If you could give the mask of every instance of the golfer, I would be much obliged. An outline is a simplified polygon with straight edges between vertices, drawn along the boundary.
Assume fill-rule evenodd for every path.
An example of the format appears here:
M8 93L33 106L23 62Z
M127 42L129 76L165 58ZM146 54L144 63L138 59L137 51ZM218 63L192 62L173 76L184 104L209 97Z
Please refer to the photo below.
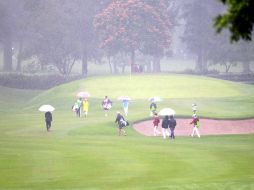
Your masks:
M164 139L166 139L167 136L169 136L169 116L165 116L162 122L162 134Z
M169 126L171 133L170 137L172 141L173 139L174 141L175 137L174 131L177 124L175 119L174 119L173 115L171 115L169 121Z
M83 106L83 112L85 116L86 117L87 117L89 108L89 103L87 99L88 98L85 98L82 104Z
M108 114L107 115L108 111L109 110L110 110L112 106L112 102L106 95L102 102L102 106L104 110L105 114L106 117Z
M78 98L80 99L77 99L76 104L77 105L76 112L77 117L81 117L81 113L82 103L82 98Z
M158 129L158 126L160 122L160 119L157 113L154 113L153 126L154 124L154 136L156 136L161 133L160 132Z
M193 117L191 122L189 123L192 124L193 124L193 128L191 136L193 137L195 134L200 138L200 134L198 129L199 127L199 119L197 115L195 114L193 114Z
M155 101L151 101L153 102L151 103L149 109L150 107L150 116L153 116L157 109L157 105L156 105Z
M128 114L128 112L129 100L124 99L123 101L122 99L122 104L124 111L126 117Z
M45 116L46 128L49 133L51 127L51 123L53 120L51 112L49 112L49 111L45 113Z
M115 123L118 123L118 130L119 128L118 133L119 136L124 135L126 136L126 131L125 133L124 126L125 128L128 124L127 120L126 122L124 118L118 110L117 113Z

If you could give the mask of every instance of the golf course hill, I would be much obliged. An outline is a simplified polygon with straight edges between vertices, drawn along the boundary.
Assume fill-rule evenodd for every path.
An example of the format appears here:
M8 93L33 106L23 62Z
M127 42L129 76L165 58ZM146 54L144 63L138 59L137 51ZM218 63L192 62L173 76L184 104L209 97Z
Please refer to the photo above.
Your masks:
M152 75L116 76L92 77L85 79L58 86L49 90L43 92L32 99L26 109L36 109L42 104L51 104L56 107L56 112L70 110L77 97L76 94L81 91L88 91L91 95L89 101L91 102L90 109L90 113L101 115L101 102L106 94L113 102L112 111L115 115L115 111L122 110L121 102L117 100L117 97L124 95L131 97L129 112L130 119L141 119L148 116L149 108L149 103L148 98L155 96L161 97L162 101L158 103L158 108L168 107L173 108L176 112L176 116L187 116L191 114L191 104L195 102L198 106L199 115L204 117L217 118L248 118L254 116L254 110L252 109L254 104L254 86L245 84L205 77L197 76L170 74L172 75Z

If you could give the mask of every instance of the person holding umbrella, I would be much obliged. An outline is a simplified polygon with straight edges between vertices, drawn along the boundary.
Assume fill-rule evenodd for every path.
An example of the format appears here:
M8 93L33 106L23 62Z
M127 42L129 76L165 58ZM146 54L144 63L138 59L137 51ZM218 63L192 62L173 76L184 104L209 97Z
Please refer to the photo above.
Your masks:
M173 126L176 126L176 122L175 124L172 120L169 120L169 116L173 117L174 116L176 112L173 109L169 108L163 108L163 109L159 111L159 115L161 116L165 116L162 122L162 130L163 138L166 139L166 136L169 136L169 131L171 123L171 122L173 123L172 125L172 129L173 131L171 132L172 137L174 138L174 133L172 135L172 133L173 132L174 132L174 129Z
M104 110L105 114L106 117L109 109L110 110L112 106L112 101L107 97L109 96L105 96L105 97L102 102L102 106Z
M126 100L122 100L122 103L125 115L126 117L128 114L128 110L129 100L125 99Z
M163 137L165 140L168 135L169 137L169 117L170 116L166 115L163 120L162 123L162 131Z
M127 96L119 96L118 99L119 100L123 101L122 102L122 104L125 116L129 115L128 114L128 111L129 101L132 99Z
M51 127L51 123L53 120L52 113L48 111L48 112L45 113L45 119L47 131L49 132Z
M39 111L44 112L45 112L45 118L46 128L49 133L51 127L51 123L53 120L52 113L50 112L52 112L56 109L52 106L50 105L42 105L39 109Z
M86 117L87 117L89 108L89 103L87 98L85 98L82 104L83 106L83 112L85 116Z

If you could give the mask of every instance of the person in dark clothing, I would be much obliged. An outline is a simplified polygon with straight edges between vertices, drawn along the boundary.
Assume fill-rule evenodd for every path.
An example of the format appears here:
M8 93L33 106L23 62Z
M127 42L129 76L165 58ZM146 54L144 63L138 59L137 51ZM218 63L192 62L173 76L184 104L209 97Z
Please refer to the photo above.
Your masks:
M45 119L47 131L49 132L51 127L51 123L53 120L51 112L50 113L49 111L45 113Z
M172 140L175 139L174 131L177 124L176 121L172 115L171 114L169 121L169 126L171 133L170 137Z
M117 114L116 118L115 123L118 123L118 127L119 129L118 134L119 136L124 135L126 136L126 131L125 133L124 126L125 128L128 124L127 120L126 122L125 120L123 116L122 116L120 112L117 112Z
M169 130L168 132L169 128L169 116L165 116L162 122L162 130L163 138L166 139L166 136L169 136Z

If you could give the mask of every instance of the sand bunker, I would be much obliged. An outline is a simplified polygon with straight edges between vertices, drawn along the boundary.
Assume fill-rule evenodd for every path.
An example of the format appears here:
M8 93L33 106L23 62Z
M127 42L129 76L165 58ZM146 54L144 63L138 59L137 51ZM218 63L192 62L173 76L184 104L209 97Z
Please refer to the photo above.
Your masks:
M208 119L204 119L200 119L201 126L199 129L201 136L204 135L216 135L235 134L247 134L254 133L254 119L236 120L222 120ZM191 118L187 119L177 119L176 117L177 125L175 131L175 135L178 136L188 136L191 134L193 126L193 125L188 124L191 122ZM136 131L146 136L153 136L153 125L152 120L147 120L149 121L145 121L134 124L133 127ZM159 126L159 130L161 131L161 126Z

